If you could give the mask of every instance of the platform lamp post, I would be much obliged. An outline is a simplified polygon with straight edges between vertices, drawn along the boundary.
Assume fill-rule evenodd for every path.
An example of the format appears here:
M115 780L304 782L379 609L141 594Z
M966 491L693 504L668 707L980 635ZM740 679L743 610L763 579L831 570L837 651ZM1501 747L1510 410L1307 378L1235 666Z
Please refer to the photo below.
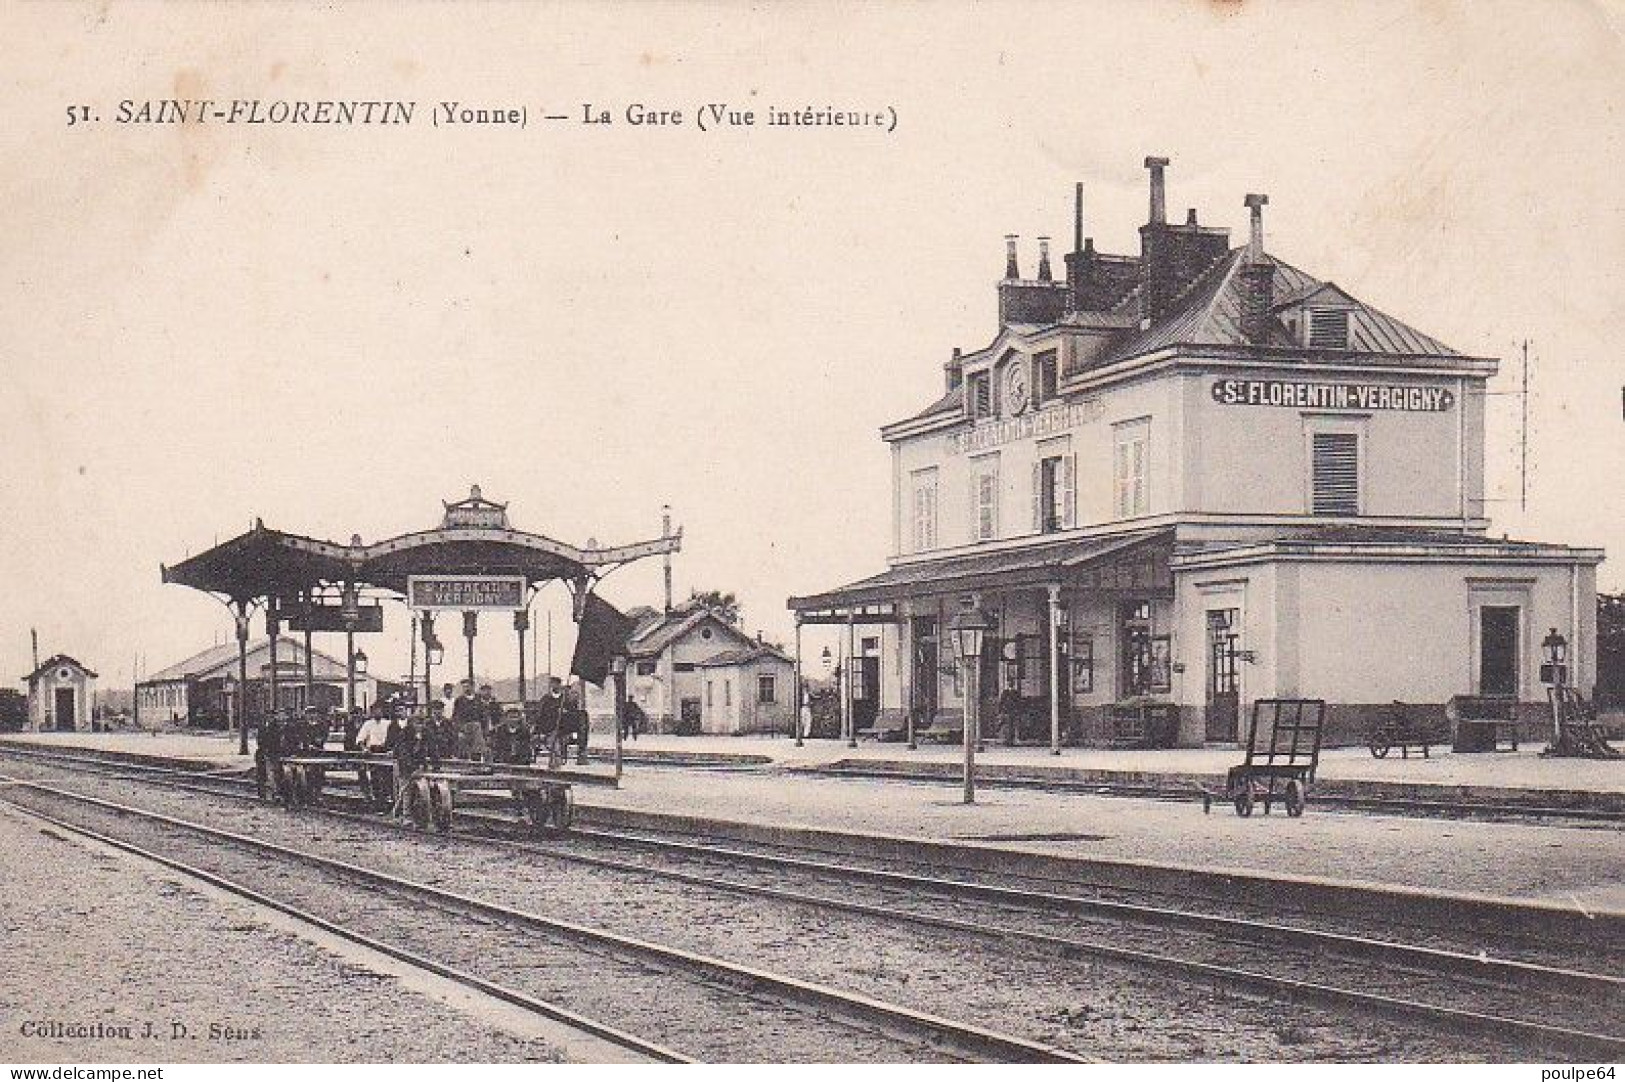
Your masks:
M421 627L424 650L424 686L425 694L424 701L425 707L432 697L432 668L443 660L444 654L443 647L434 631L433 613L426 611L422 614Z
M822 650L820 656L821 666L824 672L826 680L834 680L838 692L839 669L835 664L830 647L826 645ZM844 728L844 713L841 719L841 724Z
M963 743L964 765L963 804L975 803L974 757L979 727L979 670L986 632L994 626L991 620L976 604L971 604L951 621L949 627L956 651L965 673L965 713Z
M463 633L467 643L467 679L472 684L475 680L475 668L474 645L478 630L478 612L475 610L463 611Z
M1561 690L1567 683L1567 639L1553 626L1541 644L1546 663L1541 668L1541 681L1548 686L1553 714L1554 732L1554 747L1562 746L1565 736L1563 729L1563 694Z

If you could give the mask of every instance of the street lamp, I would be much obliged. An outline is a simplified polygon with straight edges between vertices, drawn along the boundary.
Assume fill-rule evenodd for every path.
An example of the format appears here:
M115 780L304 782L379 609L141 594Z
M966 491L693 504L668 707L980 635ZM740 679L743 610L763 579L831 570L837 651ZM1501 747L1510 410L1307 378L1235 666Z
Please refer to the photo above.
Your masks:
M985 635L993 626L992 620L974 602L956 615L949 625L956 652L965 671L965 715L963 740L964 762L964 779L963 802L970 805L975 800L974 777L974 756L979 725L979 670Z
M357 649L352 656L354 671L358 676L363 676L367 675L369 660L363 649Z
M1542 670L1542 682L1547 684L1562 685L1567 684L1566 673L1567 639L1553 627L1541 643L1547 661Z

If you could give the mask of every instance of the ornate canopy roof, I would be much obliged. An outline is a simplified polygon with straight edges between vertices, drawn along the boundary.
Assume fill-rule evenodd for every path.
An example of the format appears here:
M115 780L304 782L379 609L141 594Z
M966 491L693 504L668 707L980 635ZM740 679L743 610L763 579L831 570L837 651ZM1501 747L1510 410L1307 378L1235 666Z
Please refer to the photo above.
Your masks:
M356 534L348 545L275 530L256 520L253 529L172 566L161 566L162 580L221 595L239 603L265 598L288 598L324 587L351 584L405 594L409 575L497 574L523 576L529 585L561 579L573 582L591 581L632 560L681 550L681 533L623 546L601 547L590 541L586 547L579 547L510 527L505 505L487 501L475 485L467 499L445 503L440 526L364 545Z

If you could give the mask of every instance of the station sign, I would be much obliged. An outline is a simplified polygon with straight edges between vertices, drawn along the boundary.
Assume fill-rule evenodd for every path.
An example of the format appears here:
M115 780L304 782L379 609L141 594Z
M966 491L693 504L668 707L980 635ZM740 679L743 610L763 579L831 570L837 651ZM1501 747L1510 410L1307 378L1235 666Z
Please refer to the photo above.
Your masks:
M314 605L304 610L292 610L287 613L286 624L290 631L377 633L383 631L383 618L382 605L368 604L357 607L354 626L345 624L343 606L335 605Z
M517 610L526 608L527 579L522 575L416 575L408 577L407 605L416 610Z
M1227 378L1215 380L1211 394L1218 404L1292 408L1368 411L1441 412L1449 410L1454 402L1454 395L1447 388L1401 384L1379 384L1344 382L1329 383L1271 379L1246 379Z
M1104 412L1104 404L1097 398L1087 398L1080 401L1054 406L1012 418L980 421L968 430L953 433L947 438L948 452L956 454L974 453L1020 440L1042 438L1069 432L1099 418Z

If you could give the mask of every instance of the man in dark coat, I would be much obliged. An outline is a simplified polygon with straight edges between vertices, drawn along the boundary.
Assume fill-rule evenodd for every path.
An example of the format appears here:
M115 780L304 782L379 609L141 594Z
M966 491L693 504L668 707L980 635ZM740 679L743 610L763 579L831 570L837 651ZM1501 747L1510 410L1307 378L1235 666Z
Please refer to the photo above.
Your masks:
M265 799L268 788L273 797L280 795L280 787L275 766L283 754L282 745L284 722L281 711L267 713L261 719L257 731L255 759L257 797Z
M457 737L457 750L459 757L475 761L485 761L488 757L485 739L485 706L475 697L473 681L465 679L462 683L460 692L452 706L451 718Z
M502 721L492 733L491 748L493 762L507 764L524 765L533 762L532 736L529 728L524 721L522 711L517 707L509 706L503 712Z
M557 677L551 677L547 691L538 702L536 711L537 721L534 738L538 743L545 743L549 751L549 766L555 765L560 755L561 740L560 731L564 703L562 681Z

